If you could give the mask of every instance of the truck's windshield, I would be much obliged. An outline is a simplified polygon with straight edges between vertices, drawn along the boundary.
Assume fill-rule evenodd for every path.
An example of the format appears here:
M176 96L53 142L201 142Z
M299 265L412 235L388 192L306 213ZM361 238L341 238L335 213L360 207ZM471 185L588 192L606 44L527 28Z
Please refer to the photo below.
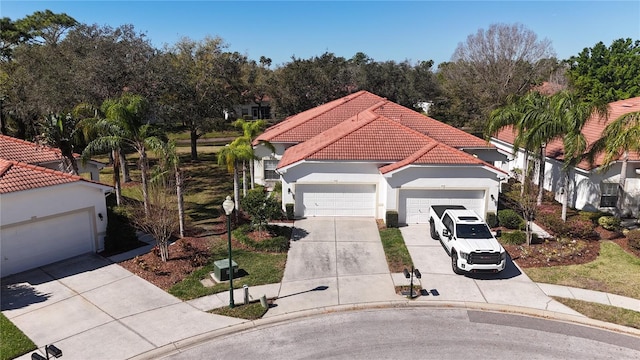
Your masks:
M484 224L457 224L456 227L456 235L458 238L475 239L489 239L493 237L488 227Z

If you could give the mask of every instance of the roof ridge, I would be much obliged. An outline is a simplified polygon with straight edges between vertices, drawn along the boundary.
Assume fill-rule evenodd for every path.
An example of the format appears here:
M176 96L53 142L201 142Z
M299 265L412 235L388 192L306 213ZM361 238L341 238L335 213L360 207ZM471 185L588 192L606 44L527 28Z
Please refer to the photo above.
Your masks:
M275 137L304 124L323 115L332 110L364 95L369 94L380 97L365 90L361 90L337 99L335 99L327 103L312 108L291 116L267 129L259 136L258 136L254 142L254 146L262 135L267 133L268 130L273 129L274 133L269 137L271 138ZM286 124L295 118L307 112L324 106L326 107L323 111L318 113L314 116L303 121L292 124ZM277 129L278 127L282 127L281 129Z

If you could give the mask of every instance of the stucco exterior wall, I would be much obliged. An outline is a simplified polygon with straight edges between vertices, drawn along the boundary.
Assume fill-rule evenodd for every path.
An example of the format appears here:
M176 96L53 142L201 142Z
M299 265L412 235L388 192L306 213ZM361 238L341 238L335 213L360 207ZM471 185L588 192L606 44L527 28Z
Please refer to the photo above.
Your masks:
M19 224L23 225L41 218L54 217L61 214L77 211L89 211L92 215L96 251L104 250L104 238L106 234L107 218L105 194L103 186L77 182L76 183L66 184L4 194L0 195L0 228L9 227ZM102 215L101 221L98 214Z

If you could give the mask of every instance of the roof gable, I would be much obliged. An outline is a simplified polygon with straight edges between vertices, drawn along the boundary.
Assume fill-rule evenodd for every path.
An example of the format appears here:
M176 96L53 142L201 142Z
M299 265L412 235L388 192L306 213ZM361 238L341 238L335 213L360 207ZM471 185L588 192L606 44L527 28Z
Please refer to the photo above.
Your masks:
M392 164L388 171L411 164L446 164L489 165L484 162L462 151L441 143L434 139L404 125L399 122L369 111L365 111L350 119L341 123L305 142L287 149L277 167L283 168L303 160L366 161L388 162Z
M106 189L110 188L104 185L92 182L78 176L22 162L0 159L0 194L15 192L57 185L78 182L83 182L98 185Z

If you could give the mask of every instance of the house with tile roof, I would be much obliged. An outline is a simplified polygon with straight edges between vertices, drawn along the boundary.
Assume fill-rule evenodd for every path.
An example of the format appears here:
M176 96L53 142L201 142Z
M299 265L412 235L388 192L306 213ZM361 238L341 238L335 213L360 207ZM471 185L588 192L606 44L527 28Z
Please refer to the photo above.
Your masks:
M493 162L506 160L495 147L484 140L366 91L359 91L288 118L266 130L254 142L255 154L261 160L255 162L256 182L269 186L281 181L283 193L283 208L292 203L297 217L321 216L369 216L385 220L387 211L398 211L399 223L427 223L429 205L442 204L464 205L484 216L489 212L496 212L499 184L508 176L505 172L493 166ZM268 141L275 149L275 153L259 142Z
M111 187L84 178L41 166L19 161L0 158L0 276L2 277L89 252L98 252L103 250L107 224L107 216L105 196L111 191ZM28 160L29 154L18 154ZM2 148L2 153L6 154L6 148Z
M607 169L602 168L604 155L600 153L592 164L585 160L579 163L569 174L568 205L577 209L591 211L605 211L615 213L618 200L618 187L622 163L620 158ZM609 115L605 118L595 115L587 121L582 131L587 141L588 147L600 138L603 131L608 124L624 114L640 111L640 97L609 103ZM557 139L547 144L545 158L545 189L554 193L557 201L563 201L564 192L562 174L564 156L562 140ZM638 216L640 212L640 154L630 153L628 159L628 163L624 192L624 208L619 210L621 214ZM514 176L518 169L524 169L525 154L523 149L518 149L514 152L513 145L516 134L512 128L504 128L490 141L501 153L508 157L506 161L494 163L498 167ZM533 156L529 158L533 165ZM536 183L538 177L534 176Z
M10 160L30 164L36 165L59 171L68 172L64 167L62 153L59 149L46 146L0 134L0 159ZM99 172L105 165L99 162L91 160L83 164L79 161L80 155L74 154L78 161L79 174L91 180L99 181Z

